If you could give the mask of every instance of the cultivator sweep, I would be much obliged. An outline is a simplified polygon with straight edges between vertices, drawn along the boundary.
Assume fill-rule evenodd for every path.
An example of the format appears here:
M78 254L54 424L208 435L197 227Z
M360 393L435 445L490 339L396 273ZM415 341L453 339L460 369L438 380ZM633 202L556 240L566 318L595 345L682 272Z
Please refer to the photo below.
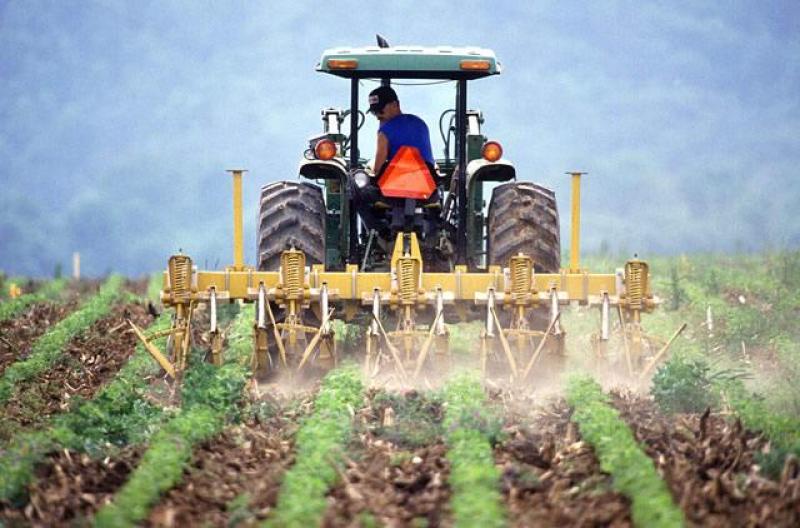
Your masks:
M573 304L597 307L600 318L594 349L604 359L613 328L620 328L629 375L642 370L643 358L653 349L642 329L640 317L658 304L650 289L648 263L634 258L615 274L592 274L579 266L580 172L572 173L572 229L570 265L561 267L559 220L554 192L531 182L517 181L516 170L497 141L491 141L482 133L483 113L467 106L467 82L498 75L502 70L491 49L393 47L379 37L377 47L325 50L316 70L350 80L350 109L327 108L322 110L323 134L311 138L298 170L303 181L272 182L262 188L259 206L256 266L244 266L242 246L242 170L233 170L234 264L222 271L197 271L189 255L172 255L164 279L163 304L176 310L169 341L172 350L166 355L147 342L147 348L171 375L179 376L188 359L193 311L201 304L207 305L211 323L212 361L221 364L222 336L216 322L218 302L255 303L253 366L259 371L307 369L309 365L326 368L337 364L341 355L334 338L335 320L345 320L364 327L364 369L373 375L388 370L401 379L419 376L435 365L447 366L452 323L479 320L486 324L474 348L484 372L493 375L498 371L518 381L563 360L565 334L561 319L561 308ZM455 105L441 114L438 127L445 145L443 158L423 159L417 147L403 146L380 168L359 156L359 131L366 117L359 109L359 85L370 80L381 84L385 93L394 79L431 79L456 85ZM394 116L401 114L395 93L393 107ZM484 194L493 191L486 212ZM620 325L611 324L614 311Z

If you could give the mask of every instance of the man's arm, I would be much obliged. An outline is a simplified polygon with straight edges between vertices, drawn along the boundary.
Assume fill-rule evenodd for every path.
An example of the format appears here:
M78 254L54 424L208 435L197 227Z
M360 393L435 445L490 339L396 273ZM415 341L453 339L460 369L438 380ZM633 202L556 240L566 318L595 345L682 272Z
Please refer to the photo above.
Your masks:
M373 170L376 175L379 174L384 164L387 160L389 151L389 143L387 137L381 132L379 132L377 142L376 153L374 159L374 165Z

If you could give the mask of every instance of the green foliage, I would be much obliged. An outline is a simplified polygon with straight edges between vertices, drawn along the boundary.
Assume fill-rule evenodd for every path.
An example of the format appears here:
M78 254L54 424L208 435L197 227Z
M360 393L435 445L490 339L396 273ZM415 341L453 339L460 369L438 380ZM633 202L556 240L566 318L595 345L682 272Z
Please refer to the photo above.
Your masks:
M771 412L763 398L748 392L743 383L738 379L719 384L721 393L732 409L748 429L762 432L770 441L771 450L767 453L762 453L760 462L765 472L773 478L778 477L787 456L791 454L800 458L800 420L796 415L789 416Z
M446 404L446 410L444 424L446 432L451 432L460 429L469 429L476 430L492 444L496 443L500 438L502 423L500 416L495 407L488 402L480 382L473 376L465 374L452 379L444 388L442 397Z
M774 341L774 345L781 368L773 372L769 381L770 393L770 400L768 404L771 411L788 415L800 416L800 389L797 382L800 377L800 341L783 337Z
M54 299L58 297L65 288L67 281L63 279L57 279L48 282L44 285L36 292L22 295L14 299L7 300L0 305L0 322L13 318L20 314L29 306L35 303Z
M687 295L681 286L681 281L677 267L673 265L670 269L670 301L669 305L671 310L678 310L686 301Z
M103 507L95 518L95 525L112 527L133 526L146 517L150 507L162 493L180 481L184 470L191 459L193 446L212 437L223 429L227 420L237 418L241 414L239 408L250 371L246 360L250 349L243 344L250 334L253 315L253 307L241 311L230 332L230 342L223 366L218 368L204 363L195 363L185 376L182 392L183 411L168 422L156 433L142 460L125 485L115 496L113 502Z
M48 432L27 432L16 436L13 443L6 448L0 461L0 501L8 501L19 504L24 498L24 488L32 478L35 464L45 456L55 445Z
M446 403L445 424L445 433L448 446L447 458L450 463L449 483L453 491L451 502L455 527L483 527L504 526L505 522L499 488L500 472L495 466L490 442L499 435L500 423L492 408L487 405L486 397L478 380L469 376L461 376L449 383L444 390L444 399Z
M163 271L151 273L148 283L146 295L146 299L156 305L160 305L161 302L160 297L160 293L163 287Z
M243 523L253 523L254 515L249 506L251 499L250 495L246 492L236 496L236 497L227 503L225 509L229 514L227 526L232 527L238 526Z
M337 346L344 350L351 350L357 348L363 339L364 330L364 326L359 324L347 323L339 319L335 319L330 322L334 332L334 336Z
M52 426L42 431L23 433L13 438L0 459L0 500L17 500L22 499L24 488L32 478L34 466L51 450L57 446L62 446L96 453L109 442L119 445L140 442L149 436L160 423L163 413L161 409L141 399L141 395L148 383L148 377L158 372L159 368L140 343L131 358L118 373L114 380L100 390L93 400L82 403L70 412L56 417ZM171 318L164 314L150 328L154 333L169 327ZM158 346L164 346L165 337L155 341Z
M443 433L442 425L437 419L441 402L436 395L428 395L422 396L418 393L411 393L404 395L382 391L373 396L373 405L380 409L391 407L395 414L394 424L389 426L380 426L376 431L380 436L402 447L410 448L426 446L435 442Z
M341 464L341 452L352 434L352 412L362 402L364 389L358 369L351 367L344 367L330 372L323 380L321 389L315 400L314 412L303 423L296 436L296 462L284 476L278 502L272 516L264 525L270 527L303 527L319 525L327 505L325 496L329 488L334 485L338 477L334 464Z
M485 323L481 321L473 321L469 322L447 325L449 334L449 344L450 352L457 355L464 355L473 356L476 344L479 342Z
M146 517L150 507L160 494L169 489L179 482L185 467L191 459L192 449L194 445L211 437L219 431L223 423L221 412L210 407L198 406L182 413L166 424L153 438L139 465L124 486L115 496L113 502L105 506L96 514L95 525L101 527L112 527L133 526Z
M91 401L83 402L71 412L56 418L53 431L60 444L91 453L99 451L108 443L121 446L131 443L138 443L150 437L162 420L164 411L159 407L141 398L143 394L148 388L149 378L160 373L160 368L140 342L136 348L134 353L109 384L102 388ZM171 317L167 314L162 314L148 329L148 333L157 333L170 327ZM156 346L163 349L167 338L162 337L153 341Z
M653 383L650 393L663 412L670 413L682 413L701 412L708 408L716 405L717 401L712 390L712 380L711 369L705 360L699 357L690 357L683 355L675 355L667 362L658 368L653 378Z
M602 469L613 476L613 487L631 499L631 515L636 526L659 527L683 526L685 522L681 511L674 503L665 483L658 475L652 462L637 443L630 429L621 418L618 411L611 406L608 398L593 379L585 377L574 377L569 380L567 398L570 405L574 407L573 419L579 424L581 435L594 447Z
M32 378L48 369L61 354L62 348L72 339L77 336L110 311L112 304L120 297L123 281L122 277L114 275L107 280L96 295L92 297L77 311L71 314L54 326L36 341L28 358L10 365L5 371L0 382L0 404L4 404L11 397L14 387L18 383Z

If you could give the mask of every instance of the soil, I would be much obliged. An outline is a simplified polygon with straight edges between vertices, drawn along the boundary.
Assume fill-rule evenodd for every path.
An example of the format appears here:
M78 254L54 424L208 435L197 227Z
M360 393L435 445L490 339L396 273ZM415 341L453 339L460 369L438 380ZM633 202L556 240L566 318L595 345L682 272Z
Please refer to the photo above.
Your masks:
M357 437L349 448L345 467L340 471L341 481L328 495L329 504L322 526L331 527L368 525L373 519L378 525L393 527L416 526L437 526L448 524L450 489L447 483L449 464L445 457L447 449L440 438L431 437L428 445L420 446L420 436L397 436L399 432L413 430L412 419L417 425L417 432L433 432L435 425L440 425L443 417L441 407L416 391L409 391L401 395L393 404L377 401L375 396L381 392L373 390L367 394L368 404L356 415L359 424Z
M591 447L580 440L577 425L570 421L570 410L563 400L552 402L547 406L524 399L513 404L521 410L507 409L503 433L506 439L495 448L495 461L502 470L502 488L511 526L609 526L620 527L632 525L629 500L612 489L610 476L602 471Z
M44 527L72 525L82 526L90 524L89 520L101 506L110 501L115 493L127 480L130 474L137 465L143 451L139 448L127 447L104 459L94 459L85 454L64 450L53 453L37 468L36 477L29 489L29 501L22 509L12 509L0 502L0 518L8 527L25 526Z
M5 407L2 421L5 426L0 439L6 439L5 435L20 427L35 427L46 422L51 415L67 410L74 398L91 399L98 390L114 377L135 350L137 340L125 319L129 319L143 328L151 323L152 317L144 306L139 304L116 305L109 315L97 322L81 335L71 340L64 349L62 356L53 367L35 378L18 384L12 398Z
M756 462L758 453L769 449L767 439L744 429L741 423L715 413L663 416L652 401L629 393L615 393L613 402L623 416L667 483L677 503L681 505L691 525L721 527L800 526L800 471L795 461L787 463L780 481L771 480L762 475Z
M50 302L36 303L29 307L21 314L9 320L0 322L0 376L4 372L5 368L13 362L25 359L28 355L32 346L39 337L76 308L77 302L58 304Z
M294 461L293 438L302 416L311 405L300 405L278 410L272 417L229 428L221 435L197 448L180 484L168 492L152 511L145 525L162 527L203 526L227 526L239 523L250 525L266 518L276 503L282 475ZM277 402L270 402L270 406L281 407Z

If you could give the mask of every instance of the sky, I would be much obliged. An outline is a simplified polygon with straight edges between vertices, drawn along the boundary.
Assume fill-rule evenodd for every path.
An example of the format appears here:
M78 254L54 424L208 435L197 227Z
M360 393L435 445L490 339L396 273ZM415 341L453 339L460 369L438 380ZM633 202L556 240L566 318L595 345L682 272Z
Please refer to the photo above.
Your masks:
M330 47L372 45L378 32L394 44L477 46L494 49L503 66L503 74L471 83L469 106L483 111L486 135L501 142L519 177L555 189L561 210L562 246L569 243L569 180L564 171L585 170L582 203L582 246L587 253L604 248L621 255L775 250L800 247L800 65L800 2L576 2L572 1L488 2L297 2L0 0L0 269L10 274L51 275L58 263L67 268L74 250L82 254L84 274L99 275L114 271L136 276L163 267L169 255L181 248L207 269L232 262L231 183L226 168L245 168L245 236L247 261L254 262L258 189L269 181L294 180L308 138L321 132L320 109L348 106L348 82L313 71L322 51ZM435 132L439 113L452 106L453 86L398 87L403 110L422 116ZM362 148L369 150L374 123L362 129ZM434 132L435 154L442 147Z

